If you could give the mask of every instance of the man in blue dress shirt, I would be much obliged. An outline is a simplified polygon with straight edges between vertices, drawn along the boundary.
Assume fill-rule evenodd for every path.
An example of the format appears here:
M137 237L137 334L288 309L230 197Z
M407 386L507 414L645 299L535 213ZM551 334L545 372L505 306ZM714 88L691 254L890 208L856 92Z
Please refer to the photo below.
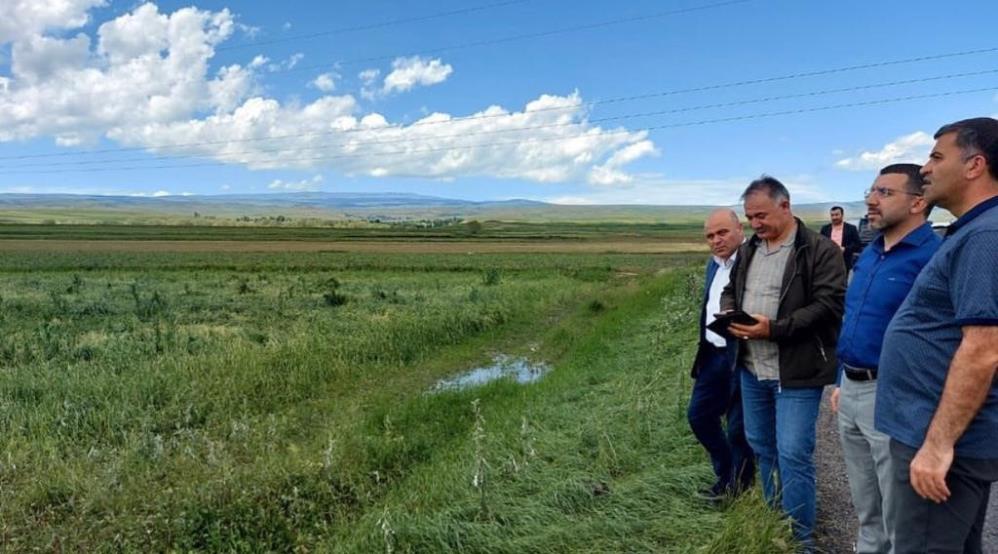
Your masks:
M869 225L880 233L862 253L855 265L853 277L846 294L845 314L837 352L842 367L838 386L831 395L832 408L836 412L852 500L859 522L856 551L860 553L890 552L893 541L893 520L888 517L893 496L890 462L890 437L874 429L874 411L881 346L887 326L909 291L917 276L938 248L941 241L926 221L931 208L923 196L923 180L920 174L921 166L914 164L893 164L882 169L866 196Z
M943 126L935 135L936 142L922 171L927 183L924 190L926 200L949 210L959 219L950 225L940 248L918 276L911 291L886 330L880 359L875 419L876 429L889 435L895 492L895 552L982 552L982 532L992 482L998 479L998 386L995 379L998 368L998 119L974 118Z
M704 224L704 235L713 255L707 264L705 288L700 317L700 334L698 348L691 374L696 379L688 411L690 427L709 455L716 478L715 484L699 494L708 501L717 501L727 495L738 493L750 487L754 477L754 456L745 438L738 374L732 371L735 342L706 329L720 310L720 296L729 279L731 269L736 259L737 250L744 240L743 229L736 213L730 209L724 208L713 211ZM727 430L722 427L722 418L726 420Z

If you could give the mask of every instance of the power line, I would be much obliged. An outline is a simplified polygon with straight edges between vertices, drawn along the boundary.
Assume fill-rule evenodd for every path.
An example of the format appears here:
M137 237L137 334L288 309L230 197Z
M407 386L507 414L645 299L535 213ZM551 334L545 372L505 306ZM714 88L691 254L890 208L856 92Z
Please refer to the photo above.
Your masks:
M641 129L605 132L602 136L608 136L640 132L701 126L711 124L762 119L766 118L851 108L890 104L910 101L994 91L998 90L998 84L994 86L887 98L874 100L802 108L699 120L645 127ZM516 146L528 143L549 143L579 139L578 135L548 139L535 139L475 144L417 150L402 150L390 152L378 152L380 156L432 153L473 149L500 146ZM96 168L73 170L42 170L29 172L46 174L59 173L91 173L113 171L124 171L191 168L224 165L224 162L203 162L201 163L164 165L156 166L127 166L112 168ZM309 162L368 157L370 154L340 154L342 155L320 156L268 161L297 162ZM3 174L13 174L26 172L3 172ZM268 160L255 162L265 164Z
M711 109L734 107L787 100L805 98L915 84L958 78L986 75L998 73L998 68L971 72L967 72L838 88L717 103L662 110L619 115L581 121L535 125L515 128L444 135L438 135L428 138L437 139L462 138L472 136L486 136L596 124L608 122L693 112ZM357 142L335 142L303 147L263 149L207 154L181 154L166 156L160 156L150 159L136 158L57 162L41 162L11 166L11 170L31 167L82 166L113 163L140 162L174 159L185 159L209 157L238 162L237 156L307 150L317 150L347 145L357 148L367 147L377 145L413 142L412 138L403 137L387 140L373 140ZM370 129L369 133L376 134L382 132L377 129ZM302 133L301 137L310 136ZM395 132L401 129L392 128Z
M701 92L820 76L824 76L860 70L886 67L998 52L998 47L984 48L928 55L800 72L768 77L726 82L626 96L608 98L589 102L588 105L593 106L684 94ZM370 132L370 129L347 129L335 131L322 131L270 136L170 144L150 146L97 149L69 152L0 156L0 160L17 160L50 158L125 152L140 152L152 149L185 148L223 144L242 143L347 133ZM424 126L450 124L466 121L508 117L508 112L499 114L483 114L450 118L446 120L436 120L417 122L410 125L404 129ZM578 106L538 108L529 113L575 110Z
M214 49L218 51L226 51L296 41L377 29L411 23L421 22L453 16L462 15L513 5L526 3L531 0L508 0L506 1L419 16L389 20L382 22L345 27L324 31L259 41L221 47Z
M403 56L395 55L384 55L339 61L334 65L353 65L394 59L406 56L420 56L487 46L491 46L532 39L549 37L631 23L653 20L675 15L679 15L752 2L754 0L728 0L720 2L685 8L681 8L637 16L613 19L593 23L529 33L525 33L492 39L462 43L410 53ZM299 66L282 70L286 72L295 72L329 68L335 64L318 64L309 66Z

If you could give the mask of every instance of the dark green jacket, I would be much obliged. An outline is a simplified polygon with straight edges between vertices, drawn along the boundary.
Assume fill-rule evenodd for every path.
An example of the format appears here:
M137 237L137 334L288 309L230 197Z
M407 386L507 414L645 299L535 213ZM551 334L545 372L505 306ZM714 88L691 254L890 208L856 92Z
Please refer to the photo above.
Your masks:
M770 322L770 340L778 342L780 383L782 387L793 388L822 386L834 383L836 379L836 345L844 311L844 300L846 284L846 271L841 251L834 242L807 228L797 219L798 227L794 243L794 250L789 258L783 277L777 318ZM760 242L759 237L754 236L741 246L728 285L722 293L721 311L742 308L747 271ZM740 341L737 358L739 365L745 350Z

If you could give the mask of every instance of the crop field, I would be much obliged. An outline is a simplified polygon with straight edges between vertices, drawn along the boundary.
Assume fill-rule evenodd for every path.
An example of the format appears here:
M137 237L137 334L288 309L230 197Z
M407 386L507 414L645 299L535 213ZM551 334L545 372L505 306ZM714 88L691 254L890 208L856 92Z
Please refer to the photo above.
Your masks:
M572 251L560 253L374 252L309 252L290 247L275 252L74 249L68 239L64 248L0 249L0 549L13 552L769 552L791 551L787 527L752 494L720 512L693 499L692 492L710 483L711 469L684 422L703 254ZM473 388L436 391L433 384L498 357L520 358L552 368L531 385L500 380Z

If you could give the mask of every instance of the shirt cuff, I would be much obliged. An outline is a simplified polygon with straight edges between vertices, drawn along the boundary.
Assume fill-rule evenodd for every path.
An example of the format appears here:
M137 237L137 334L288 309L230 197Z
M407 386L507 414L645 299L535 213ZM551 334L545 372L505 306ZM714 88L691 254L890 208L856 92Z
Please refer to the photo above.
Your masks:
M991 326L998 325L998 318L991 318L984 317L980 318L966 318L954 320L960 326Z

